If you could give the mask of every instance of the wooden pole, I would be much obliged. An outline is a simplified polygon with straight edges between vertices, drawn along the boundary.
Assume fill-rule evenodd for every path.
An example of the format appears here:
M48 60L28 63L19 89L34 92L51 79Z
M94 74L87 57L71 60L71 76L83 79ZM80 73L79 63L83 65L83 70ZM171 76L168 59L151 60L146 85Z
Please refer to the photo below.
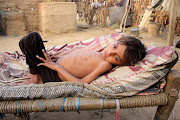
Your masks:
M171 0L170 16L169 28L168 37L168 45L171 46L172 46L174 41L175 27L176 18L178 9L178 0Z
M123 24L124 25L123 28L123 34L125 32L125 28L128 15L128 14L130 10L130 6L129 5L127 12L127 16L126 14L125 20Z
M122 28L126 15L128 15L128 7L130 0L125 0L127 1L126 5L125 12L121 21L120 26L120 30L119 28L120 32L122 32Z

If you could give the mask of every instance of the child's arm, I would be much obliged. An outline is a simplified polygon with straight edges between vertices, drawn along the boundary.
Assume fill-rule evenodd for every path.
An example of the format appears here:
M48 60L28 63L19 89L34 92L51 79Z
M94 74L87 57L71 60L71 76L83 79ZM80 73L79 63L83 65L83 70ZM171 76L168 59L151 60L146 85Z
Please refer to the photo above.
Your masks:
M43 65L53 70L57 71L58 74L60 78L63 77L61 78L65 78L66 82L67 81L73 82L74 81L82 83L89 83L96 79L97 77L106 72L112 69L112 65L109 62L105 61L101 63L100 64L94 71L85 77L81 79L75 77L69 73L59 65L53 62L52 61L49 55L48 55L43 51L44 54L46 59L44 59L40 57L37 56L37 58L43 61L44 63L37 64L39 65L37 66Z

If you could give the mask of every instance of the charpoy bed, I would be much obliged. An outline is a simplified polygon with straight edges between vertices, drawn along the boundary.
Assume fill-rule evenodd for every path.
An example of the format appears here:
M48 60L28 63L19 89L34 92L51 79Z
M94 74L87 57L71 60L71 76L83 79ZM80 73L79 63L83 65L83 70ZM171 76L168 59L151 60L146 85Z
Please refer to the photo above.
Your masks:
M147 54L145 58L134 66L117 67L105 74L101 76L94 81L90 84L86 84L71 82L48 83L40 85L33 84L25 86L13 86L14 82L20 81L25 79L29 79L29 74L24 55L18 52L10 53L1 53L0 57L1 67L1 73L0 77L1 81L0 94L0 113L4 114L9 113L16 113L20 120L22 116L27 117L22 119L29 119L28 114L29 112L60 111L75 111L86 110L109 109L116 108L118 112L119 108L149 107L152 106L159 106L156 114L154 119L167 119L169 116L178 97L180 80L180 73L171 69L176 63L178 59L178 56L173 46L157 47L151 45L147 47ZM107 45L120 38L123 34L117 33L109 35L98 37L83 41L68 44L64 45L56 46L47 50L48 53L54 53L62 56L76 49L90 50L95 51L100 51L106 47Z

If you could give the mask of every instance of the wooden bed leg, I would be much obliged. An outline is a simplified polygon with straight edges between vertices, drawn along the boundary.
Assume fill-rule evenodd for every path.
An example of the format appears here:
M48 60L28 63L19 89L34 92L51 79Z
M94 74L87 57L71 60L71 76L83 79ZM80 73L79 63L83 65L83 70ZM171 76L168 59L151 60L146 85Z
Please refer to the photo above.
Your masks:
M179 91L178 91L174 89L171 91L176 92L174 93L178 95L176 96L172 96L170 95L168 99L168 104L163 106L158 106L155 117L154 116L154 120L168 120L169 116L170 115L172 110L173 110L176 100L177 102L178 96Z
M164 91L168 98L168 102L167 105L158 106L154 119L155 120L168 120L169 116L170 116L172 110L173 110L176 100L177 102L180 86L180 73L177 71L170 71L170 72L167 77L167 84Z
M13 115L15 115L15 120L30 120L30 118L29 113L18 113Z

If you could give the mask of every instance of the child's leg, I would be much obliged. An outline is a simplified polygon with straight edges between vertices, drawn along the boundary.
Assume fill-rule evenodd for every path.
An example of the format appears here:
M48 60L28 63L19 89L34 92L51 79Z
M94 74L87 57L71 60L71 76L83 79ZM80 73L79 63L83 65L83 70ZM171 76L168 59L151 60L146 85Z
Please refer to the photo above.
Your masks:
M33 32L28 35L24 37L20 40L19 44L21 51L25 54L26 58L26 62L29 66L30 70L30 72L32 75L32 80L28 82L27 80L28 85L30 83L34 83L38 84L48 82L59 82L61 81L58 76L56 71L50 69L44 66L37 66L38 64L42 62L42 61L37 58L36 55L40 56L41 57L45 58L43 53L42 50L43 49L45 50L44 44L43 44L41 36L37 32Z
M40 33L34 32L31 33L26 36L25 36L20 40L19 45L20 48L23 53L25 54L26 58L26 62L29 66L30 71L31 75L31 79L30 80L26 80L23 84L22 82L22 85L26 84L25 85L33 83L39 84L37 83L43 83L41 79L40 80L39 71L39 67L37 67L37 63L38 65L41 61L35 57L37 56L35 55L38 55L44 58L44 55L42 53L42 49L45 49L44 45L42 41L42 39L39 34Z
M32 74L39 74L39 67L37 67L38 64L42 62L35 56L37 55L41 57L45 58L42 52L42 49L45 49L44 44L43 44L41 36L38 34L40 33L34 32L31 33L21 39L19 43L19 46L22 52L25 54L26 58L26 62L29 66L31 75Z

